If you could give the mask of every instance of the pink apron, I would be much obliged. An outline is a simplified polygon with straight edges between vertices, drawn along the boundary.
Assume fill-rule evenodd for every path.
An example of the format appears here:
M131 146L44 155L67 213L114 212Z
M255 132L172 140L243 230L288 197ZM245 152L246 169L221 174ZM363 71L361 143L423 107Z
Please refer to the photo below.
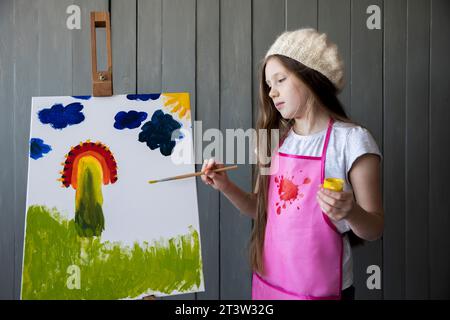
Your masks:
M324 180L325 161L327 148L334 119L330 119L321 157L311 157L274 152L272 160L268 194L268 208L263 257L265 272L263 276L253 272L252 285L252 298L256 300L271 300L298 299L302 300L335 299L341 299L343 240L342 236L326 214L322 212L316 198L318 187Z

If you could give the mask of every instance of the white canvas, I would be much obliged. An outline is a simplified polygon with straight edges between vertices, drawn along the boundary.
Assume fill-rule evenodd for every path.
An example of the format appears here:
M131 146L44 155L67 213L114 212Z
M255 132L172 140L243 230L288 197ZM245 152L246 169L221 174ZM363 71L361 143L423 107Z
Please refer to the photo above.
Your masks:
M32 102L30 138L30 154L28 174L27 205L27 219L31 208L35 211L38 206L58 212L61 217L53 219L60 221L75 221L76 203L76 190L73 185L64 186L65 160L71 148L80 145L87 150L90 143L106 146L112 154L117 165L117 182L101 183L102 206L104 221L104 230L98 235L77 234L77 245L81 246L79 260L72 258L74 267L66 269L66 265L50 268L51 277L39 277L34 274L41 266L34 268L41 258L27 249L27 245L35 247L40 241L36 232L39 218L25 228L25 238L22 298L66 298L85 299L138 298L147 294L164 295L204 291L201 260L199 219L195 178L191 178L151 184L147 181L188 173L196 171L193 162L182 164L173 162L172 156L186 151L186 145L192 153L192 130L188 93L165 93L149 95L119 95L108 97L33 97ZM95 245L93 239L106 246L114 243L118 247L131 250L134 245L140 245L150 252L155 240L161 250L172 241L178 249L179 261L172 260L181 266L191 258L181 246L183 237L185 243L194 232L199 241L190 248L198 253L198 260L193 266L173 267L172 271L157 270L162 277L167 277L167 285L159 284L157 288L140 288L136 284L130 284L129 292L122 288L123 293L108 294L103 286L83 282L83 270L91 276L93 271L86 269L91 260L101 259L101 257L86 255L85 249ZM154 113L163 114L168 124L178 123L181 127L176 133L175 145L170 154L163 155L161 146L152 150L145 141L138 141L145 124L152 121ZM125 281L126 273L113 272L106 281ZM193 285L186 285L179 273L186 272L186 268L196 280L189 278ZM98 151L92 158L96 169L100 164ZM153 140L158 140L158 129L152 124ZM59 287L55 291L43 289L48 285ZM156 268L155 256L147 268ZM133 273L134 264L130 262L128 273ZM48 247L34 248L40 250L51 250L51 243ZM47 220L47 213L40 211L36 215L44 215ZM45 152L45 145L51 146L51 151ZM140 113L140 119L129 111ZM64 120L66 116L69 120L64 129ZM115 119L121 111L121 121ZM83 265L79 271L77 262ZM99 262L97 268L105 267ZM62 253L52 258L57 260ZM106 172L102 166L103 178ZM84 248L86 241L92 241ZM96 200L86 200L87 204ZM75 115L71 121L71 114Z

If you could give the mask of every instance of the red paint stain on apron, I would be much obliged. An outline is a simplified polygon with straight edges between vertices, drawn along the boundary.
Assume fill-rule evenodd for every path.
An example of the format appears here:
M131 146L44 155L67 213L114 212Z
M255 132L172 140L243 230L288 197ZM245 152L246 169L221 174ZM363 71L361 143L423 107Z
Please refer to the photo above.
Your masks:
M280 177L275 177L275 181L277 185L278 193L281 202L277 202L276 205L277 209L276 210L277 214L280 214L282 209L286 209L286 204L288 203L290 205L296 200L303 197L303 194L299 193L299 186L292 181L293 177L290 180L283 176L278 176ZM312 181L308 178L304 178L303 184L308 184ZM300 209L298 205L296 209Z

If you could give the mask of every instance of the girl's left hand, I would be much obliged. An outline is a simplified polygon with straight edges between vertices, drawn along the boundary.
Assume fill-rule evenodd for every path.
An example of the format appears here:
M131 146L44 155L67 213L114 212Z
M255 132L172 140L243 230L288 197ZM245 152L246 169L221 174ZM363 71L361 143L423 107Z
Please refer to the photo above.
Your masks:
M335 191L323 188L321 184L316 197L319 204L322 210L327 216L336 221L341 221L339 220L346 219L351 214L355 205L354 196L352 191L346 192L342 191L342 192Z

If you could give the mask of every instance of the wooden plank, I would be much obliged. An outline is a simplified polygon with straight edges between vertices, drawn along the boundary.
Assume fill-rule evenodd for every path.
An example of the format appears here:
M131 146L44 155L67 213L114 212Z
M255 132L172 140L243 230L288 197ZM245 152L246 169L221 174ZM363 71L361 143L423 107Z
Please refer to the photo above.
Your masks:
M67 29L66 22L67 17L66 8L73 3L69 0L39 0L39 23L37 27L39 34L38 60L39 66L39 95L43 96L60 95L70 95L72 90L72 41L71 37L72 31Z
M253 49L252 53L253 67L252 71L253 95L253 127L255 127L258 115L259 87L259 69L267 51L279 35L285 31L285 3L278 0L261 0L263 1L254 2L252 8L252 27ZM270 24L266 22L270 20Z
M15 25L15 56L16 64L15 68L14 115L14 166L15 210L14 214L15 222L15 265L14 288L14 299L20 298L20 291L22 264L24 226L26 195L27 174L29 145L29 128L31 97L39 95L39 74L40 70L38 50L39 46L39 29L37 28L39 21L39 2L35 1L31 3L25 0L17 0L15 3L15 21L22 21Z
M81 8L81 30L75 30L77 29L71 31L72 37L72 56L73 58L72 63L73 67L72 76L72 95L91 95L92 93L91 66L90 35L90 11L108 11L108 0L94 0L88 1L80 0L76 0L72 2ZM114 79L113 80L113 87L115 86ZM114 56L113 58L113 64L114 62ZM105 56L100 53L103 57Z
M190 96L191 111L191 115L196 115L196 87L195 83L196 59L196 49L195 45L196 37L196 0L167 0L162 2L162 85L161 83L162 92L189 92ZM195 294L184 294L165 298L170 300L187 299L195 299Z
M161 93L162 72L161 74L162 64L162 5L161 0L138 0L137 4L138 8L137 12L138 26L137 61L138 66L137 77L137 88L140 93Z
M346 112L349 113L351 106L350 107L351 83L351 75L350 34L350 0L333 1L331 0L320 0L318 8L318 30L327 34L330 41L334 42L338 47L339 52L344 62L344 76L345 86L343 90L339 95L339 99L343 105Z
M72 90L72 63L70 31L66 27L66 7L72 3L67 0L62 1L54 0L41 0L32 3L17 1L15 21L22 21L17 24L16 53L17 58L15 84L16 89L15 96L15 141L16 145L15 160L16 168L15 172L16 204L17 208L16 217L15 254L16 258L15 297L19 298L20 294L25 219L26 203L27 173L28 164L31 97L49 95L70 95Z
M428 270L428 200L429 177L428 170L429 163L428 156L428 132L429 126L428 122L429 90L429 46L430 4L419 0L409 0L407 7L407 55L406 104L407 108L406 117L406 133L407 137L406 144L406 226L405 299L424 299L428 298L429 275Z
M219 0L197 0L197 62L196 71L197 101L195 120L201 122L203 132L211 128L219 128L220 120L220 88L219 84L220 76L220 58L219 53L220 21ZM201 179L197 179L198 202L199 208L202 251L205 292L197 294L197 299L202 300L219 299L219 272L220 268L219 259L220 248L219 243L219 193L211 187L204 184ZM196 146L200 145L200 150L196 149L198 159L202 160L202 151L210 142L203 143L197 139L194 143ZM200 139L202 132L197 131L197 135ZM201 165L198 165L196 171L201 170Z
M73 2L69 0L37 0L38 10L38 25L33 27L36 28L38 33L38 48L37 52L38 62L38 84L39 92L35 95L42 96L63 96L72 94L72 31L67 29L67 18L66 9ZM17 231L19 238L23 241L24 223L20 226L21 232ZM31 99L25 106L28 113L31 107ZM24 243L21 242L17 245L22 248ZM28 160L28 150L24 157ZM29 120L26 124L29 131ZM26 141L28 149L29 148L29 141ZM27 79L22 79L22 81L30 81ZM25 178L25 191L27 182ZM25 216L25 211L23 211L23 219ZM27 59L31 55L28 53Z
M111 0L111 20L113 67L113 94L136 93L136 45L137 47L136 38L136 0L131 1Z
M223 133L227 129L234 129L241 128L245 130L252 127L251 100L252 63L251 34L251 0L222 0L220 18L221 23L220 64L221 71L220 78L221 87L220 106L220 127ZM251 230L251 219L239 213L235 207L221 194L220 202L220 299L249 299L251 295L251 275L248 260L247 245ZM251 191L251 166L247 164L240 164L238 169L229 173L230 179L247 192ZM236 150L243 153L245 150Z
M338 96L348 116L350 116L351 104L351 61L351 21L350 17L351 9L351 1L349 0L334 1L330 0L320 0L318 7L318 31L326 33L329 40L337 45L339 53L344 62L344 77L345 85L343 90ZM353 268L354 275L355 271L361 268L357 263L354 263ZM354 285L357 285L354 277Z
M352 83L350 103L351 103L350 117L368 128L377 142L381 152L383 152L382 121L382 65L383 61L382 52L382 30L375 29L370 31L366 25L366 21L369 16L366 12L367 7L371 5L377 5L383 11L382 0L375 1L361 0L361 1L351 1L351 77ZM372 242L368 242L363 246L355 247L353 251L354 255L354 283L356 290L356 299L380 299L382 296L382 291L377 289L369 290L366 283L368 277L367 268L372 265L382 268L382 240Z
M448 149L450 133L450 114L449 109L450 93L448 85L448 76L450 72L450 65L448 61L448 53L450 49L448 38L450 34L450 22L448 18L450 10L450 2L443 0L433 0L431 6L431 36L430 91L430 125L429 146L430 150L429 161L429 242L429 266L430 270L429 299L448 299L450 295L450 239L449 235L450 225L450 217L449 213L450 203L449 190L447 182L450 178L449 171L447 167L450 162L450 153ZM426 239L424 234L420 233L416 238Z
M137 56L136 84L138 93L161 93L162 71L162 0L138 0L136 6L137 18L137 49Z
M293 30L308 27L317 28L318 18L318 0L285 0L286 4L286 30Z
M252 127L256 128L259 112L259 90L261 71L260 69L265 57L266 53L279 35L285 31L286 23L286 3L275 0L262 0L264 1L253 2L252 9L252 43L253 47L252 54L252 86L253 90L252 101ZM252 187L249 191L253 188L256 178L256 176L252 170ZM267 23L267 21L271 21L271 23Z
M406 172L405 168L406 158L404 154L406 137L406 64L405 56L406 52L406 14L407 0L386 1L384 5L384 57L384 77L383 81L384 91L384 121L384 190L383 194L385 215L385 227L383 239L383 293L385 299L404 299L405 295L405 231L405 222L406 218L405 207Z
M14 19L22 22L15 25L15 56L16 60L14 92L14 142L15 146L14 153L14 161L16 165L14 169L14 188L15 194L14 201L16 205L15 214L15 257L14 280L14 298L19 298L21 280L25 210L29 139L29 125L31 101L31 96L71 94L72 88L72 69L71 38L66 27L66 8L72 1L36 1L32 3L19 0L15 2ZM90 79L90 71L86 75Z
M14 298L14 272L15 268L14 245L14 229L15 198L14 191L14 173L15 169L14 154L14 83L13 79L14 69L13 63L14 55L14 38L15 32L13 24L14 18L14 4L13 0L0 1L0 30L2 30L2 35L0 38L0 104L2 112L0 119L0 148L2 151L2 156L0 160L0 184L1 188L0 197L0 299L5 300L9 300Z

